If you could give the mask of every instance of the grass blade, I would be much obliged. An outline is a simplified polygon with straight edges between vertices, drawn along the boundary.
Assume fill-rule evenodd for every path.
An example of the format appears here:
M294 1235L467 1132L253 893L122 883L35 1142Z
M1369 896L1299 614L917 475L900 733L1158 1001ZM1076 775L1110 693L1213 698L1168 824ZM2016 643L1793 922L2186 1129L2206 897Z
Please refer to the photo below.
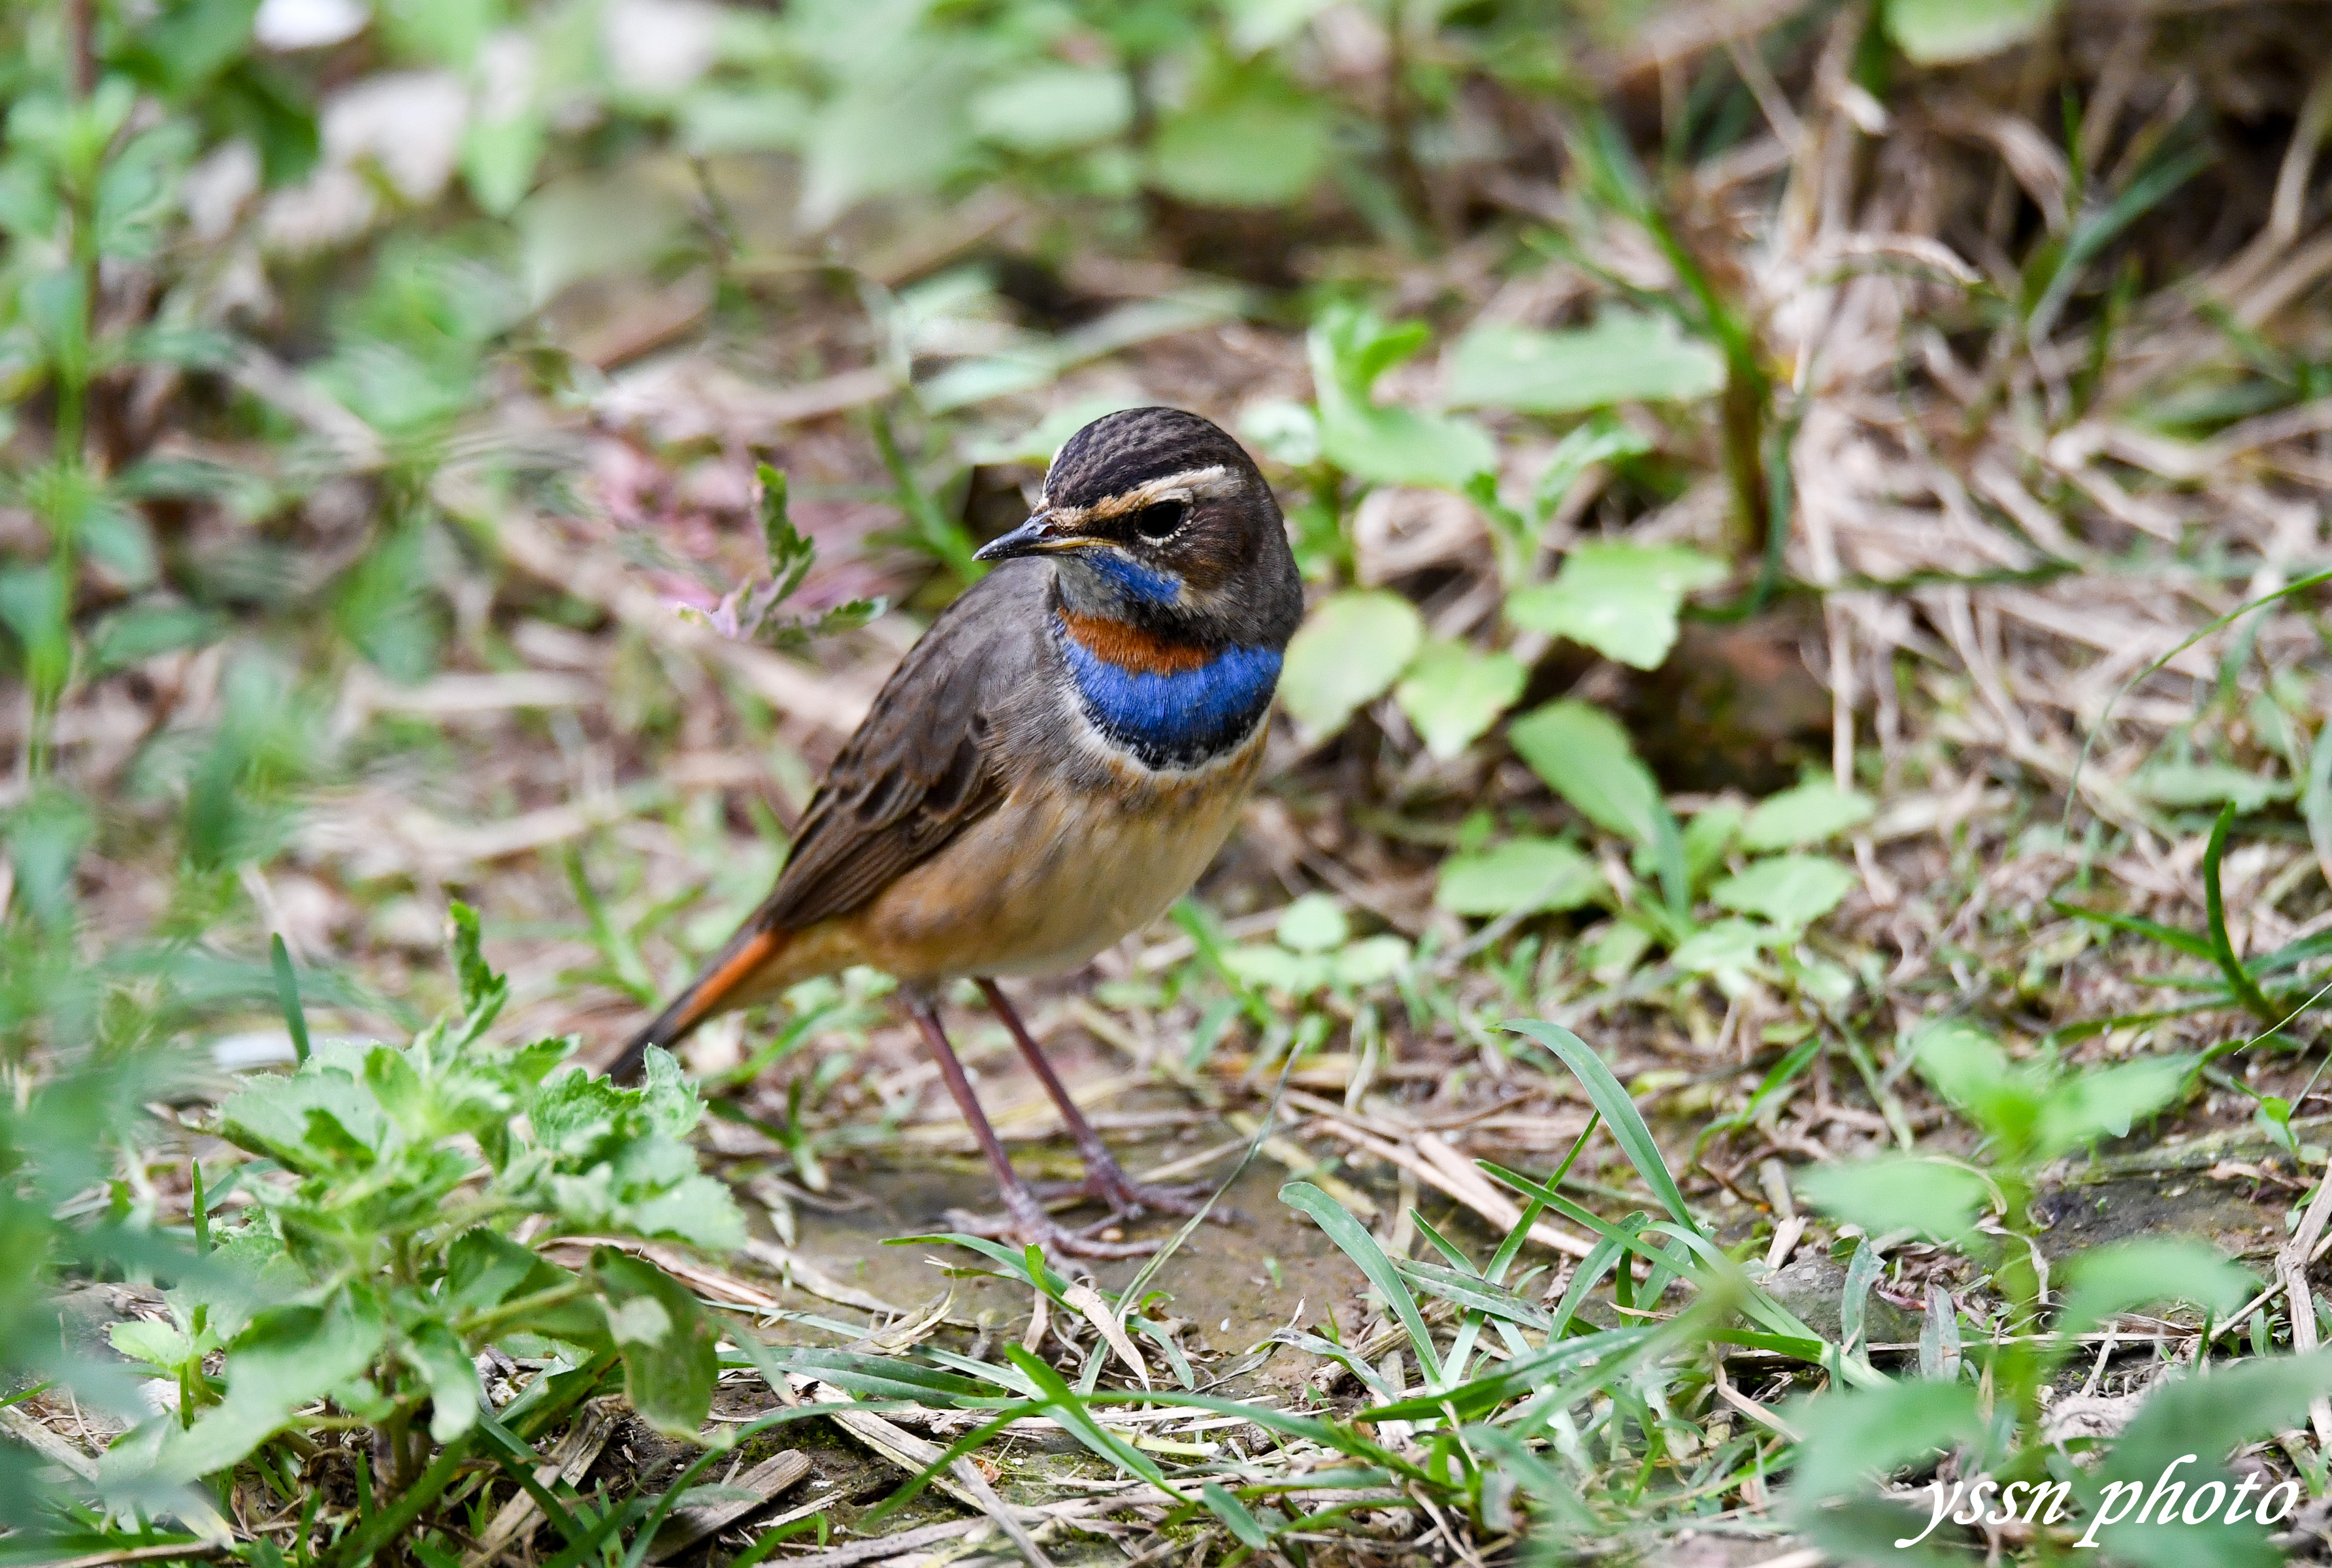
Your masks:
M2332 953L2332 931L2325 931L2296 940L2260 957L2247 961L2246 967L2253 975L2262 977L2294 969L2313 959ZM2332 745L2327 745L2327 751L2332 751Z
M2203 866L2211 955L2224 975L2238 1002L2272 1029L2283 1021L2283 1015L2261 990L2253 976L2236 957L2226 924L2221 868L2226 841L2236 813L2235 804L2231 800L2222 807L2207 843Z
M1596 1053L1567 1028L1540 1020L1522 1020L1505 1027L1544 1046L1566 1066L1587 1090L1592 1105L1610 1129L1614 1139L1658 1200L1678 1222L1698 1232L1701 1229L1691 1213L1649 1130L1628 1093Z
M1348 1347L1301 1330L1292 1328L1280 1330L1272 1335L1269 1343L1278 1343L1316 1356L1335 1361L1381 1398L1391 1398L1391 1392L1379 1371Z
M1285 1185L1278 1193L1282 1201L1312 1218L1362 1269L1408 1332L1426 1382L1438 1382L1441 1367L1430 1336L1407 1284L1376 1240L1356 1219L1315 1185L1300 1180Z
M2315 856L2327 881L2332 883L2332 724L2318 731L2311 756L2301 801L2302 813Z
M1208 1480L1200 1487L1201 1500L1243 1545L1257 1552L1269 1547L1271 1535L1258 1519L1230 1492L1217 1482Z
M2060 899L2050 899L2050 904L2058 913L2123 932L2146 937L2186 955L2206 961L2214 961L2215 954L2209 938L2140 917L2088 908Z
M1451 1266L1463 1273L1478 1277L1479 1273L1457 1246L1442 1236L1419 1211L1414 1215L1414 1221L1419 1230L1438 1252L1449 1260Z
M1647 1344L1674 1338L1678 1323L1696 1321L1687 1315L1668 1324L1606 1331L1566 1341L1532 1358L1507 1362L1494 1372L1450 1390L1417 1396L1356 1413L1356 1419L1374 1423L1389 1420L1416 1420L1446 1418L1454 1411L1461 1421L1485 1417L1515 1397L1553 1394L1557 1401L1565 1398L1562 1384L1551 1384L1551 1376L1580 1364L1592 1367L1591 1373L1569 1400L1574 1403L1609 1386L1641 1356Z
M1619 1264L1626 1248L1621 1244L1608 1238L1600 1239L1573 1272L1573 1277L1553 1312L1547 1339L1551 1344L1564 1336L1574 1315L1597 1284Z
M1432 1264L1409 1260L1397 1260L1392 1265L1403 1278L1428 1295L1440 1296L1469 1310L1481 1312L1488 1316L1543 1330L1551 1326L1551 1320L1544 1311L1514 1293L1482 1280L1479 1276Z
M1173 1487L1153 1460L1098 1423L1087 1407L1085 1398L1078 1395L1053 1368L1017 1343L1005 1346L1008 1358L1039 1390L1043 1413L1058 1422L1091 1451L1186 1503L1190 1500Z
M296 976L282 933L271 935L271 961L277 996L283 1013L297 1062L303 1066L310 1059L311 1043Z
M570 1546L586 1539L586 1529L537 1477L536 1472L544 1464L540 1456L500 1422L492 1412L481 1409L476 1423L502 1470L533 1500L543 1515Z

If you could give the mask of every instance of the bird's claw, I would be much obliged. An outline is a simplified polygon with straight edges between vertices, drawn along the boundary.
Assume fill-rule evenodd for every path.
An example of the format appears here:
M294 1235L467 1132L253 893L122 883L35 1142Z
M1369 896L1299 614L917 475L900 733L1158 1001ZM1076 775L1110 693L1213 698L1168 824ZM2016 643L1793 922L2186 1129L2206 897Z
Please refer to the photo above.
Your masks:
M1106 1204L1114 1219L1134 1218L1146 1211L1187 1216L1199 1213L1216 1190L1212 1183L1152 1184L1136 1181L1113 1164L1089 1167L1087 1175L1079 1181L1041 1184L1035 1190L1047 1203L1069 1200L1090 1200ZM1228 1225L1245 1217L1228 1206L1218 1206L1209 1212L1209 1219Z
M1109 1219L1076 1229L1063 1225L1032 1200L1024 1214L1017 1203L1005 1214L979 1215L951 1209L947 1220L962 1232L1021 1247L1034 1243L1048 1253L1085 1257L1112 1258L1148 1256L1163 1244L1158 1240L1113 1240L1096 1234L1113 1224Z

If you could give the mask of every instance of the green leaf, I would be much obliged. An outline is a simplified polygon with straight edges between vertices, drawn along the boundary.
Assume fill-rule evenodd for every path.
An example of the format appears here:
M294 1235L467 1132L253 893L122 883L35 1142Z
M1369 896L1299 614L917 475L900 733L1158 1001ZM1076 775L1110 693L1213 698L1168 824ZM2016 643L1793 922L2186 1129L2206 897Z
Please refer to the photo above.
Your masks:
M320 1049L292 1076L256 1077L219 1108L220 1130L225 1136L247 1150L277 1160L292 1171L305 1173L358 1170L374 1165L381 1154L394 1152L392 1126L375 1098L343 1058Z
M2199 807L2232 803L2240 813L2251 814L2272 803L2291 799L2299 794L2299 786L2291 781L2265 777L2229 764L2159 764L2142 770L2131 783L2136 793L2159 804L2174 807Z
M1463 916L1496 916L1518 911L1563 911L1589 904L1609 891L1601 872L1593 860L1572 845L1558 840L1534 837L1515 839L1477 854L1451 856L1440 866L1435 897L1436 905Z
M540 1267L551 1267L530 1249L483 1227L473 1227L455 1238L446 1254L446 1271L441 1298L449 1307L461 1312L473 1311L500 1304Z
M980 137L1018 152L1038 155L1088 146L1120 135L1132 122L1134 105L1130 83L1123 72L1050 63L1031 69L983 89L970 100L969 110L972 129Z
M94 496L79 515L78 535L91 559L104 567L120 583L134 589L152 584L158 572L152 532L142 514L125 507L108 496Z
M428 1320L410 1330L406 1353L430 1390L431 1401L430 1435L440 1445L454 1440L477 1423L481 1394L476 1371L460 1341L444 1323Z
M1396 979L1410 963L1414 953L1408 941L1390 933L1382 933L1348 944L1329 958L1331 979L1335 985L1355 989L1382 984Z
M1657 1199L1677 1223L1697 1236L1702 1229L1689 1209L1648 1126L1630 1096L1601 1058L1576 1035L1561 1026L1541 1020L1520 1020L1508 1024L1508 1028L1533 1039L1555 1055L1581 1083L1613 1139Z
M1854 870L1834 860L1817 856L1789 855L1754 862L1741 872L1716 883L1710 895L1721 906L1765 918L1786 931L1799 931L1835 908L1859 881Z
M98 179L93 230L98 253L111 260L141 261L152 256L177 206L177 185L196 143L192 128L180 121L167 120L133 138L108 157Z
M1973 60L1997 53L2036 35L2055 14L2057 0L1887 0L1883 14L1887 33L1907 57L1919 65L1940 65Z
M88 655L93 673L109 674L183 648L199 646L216 640L225 631L225 623L215 612L192 607L167 605L141 605L117 611L100 621L89 638Z
M1315 741L1342 729L1356 709L1383 694L1400 676L1424 639L1423 620L1414 606L1397 594L1380 590L1352 590L1335 595L1317 605L1288 645L1279 684L1281 700L1307 741Z
M1925 1456L1956 1444L1979 1441L1985 1427L1978 1406L1978 1391L1970 1382L1904 1382L1892 1386L1836 1391L1794 1404L1788 1418L1804 1435L1793 1478L1792 1501L1802 1512L1811 1512L1810 1505L1851 1495L1870 1483Z
M1285 1184L1278 1194L1283 1202L1313 1219L1360 1268L1406 1329L1426 1382L1438 1383L1441 1369L1430 1334L1422 1320L1410 1290L1374 1238L1348 1211L1313 1183L1300 1181Z
M1296 899L1283 911L1275 931L1275 939L1282 947L1297 953L1321 953L1341 947L1350 939L1350 923L1342 907L1331 894L1313 892Z
M1557 793L1597 826L1641 844L1655 844L1665 806L1652 774L1638 758L1623 727L1601 710L1576 699L1563 699L1511 722L1507 737L1515 752Z
M292 1422L292 1412L363 1374L383 1346L385 1325L369 1288L348 1288L335 1294L326 1305L278 1306L259 1312L227 1347L225 1367L227 1386L224 1401L201 1415L191 1427L165 1439L157 1467L169 1480L184 1483L230 1467Z
M1492 406L1544 414L1578 413L1624 401L1692 401L1714 395L1725 383L1725 360L1715 348L1685 336L1672 317L1608 309L1591 328L1554 331L1496 322L1478 322L1454 344L1448 362L1445 401L1453 407Z
M1200 1496L1205 1505L1229 1530L1235 1538L1247 1547L1257 1551L1267 1550L1271 1540L1270 1534L1238 1497L1217 1482L1208 1480L1200 1487Z
M2133 1121L2165 1106L2179 1094L2192 1069L2192 1058L2147 1058L2069 1075L2060 1072L2049 1056L2023 1065L2013 1064L1996 1041L1964 1020L1937 1020L1916 1033L1911 1047L1920 1072L1945 1098L2002 1143L2002 1158L2018 1162L2055 1157L2106 1135L2123 1136Z
M569 285L588 278L643 270L678 240L693 218L689 196L638 169L628 168L611 175L578 174L551 179L520 204L511 219L520 239L520 279L530 304L544 304ZM622 212L624 222L609 222L607 214Z
M808 139L818 109L809 94L793 86L737 86L701 81L683 97L678 113L681 141L691 154L703 158L740 152L798 151Z
M1332 0L1229 0L1224 8L1229 24L1229 40L1235 52L1243 57L1252 56L1294 38Z
M2190 1501L2213 1483L2227 1498L2235 1482L2223 1461L2232 1449L2303 1424L2310 1401L2332 1393L2332 1352L2300 1356L2264 1358L2212 1366L2208 1376L2174 1374L2156 1385L2094 1474L2098 1487L2136 1487L2138 1500L2154 1498L2166 1471ZM2126 1511L2121 1522L2103 1527L2096 1536L2114 1560L2152 1568L2272 1568L2287 1559L2268 1542L2268 1529L2250 1519L2230 1525L2219 1509L2204 1523L2188 1525L2182 1511L2177 1522L2139 1524Z
M1710 873L1719 868L1743 827L1744 814L1739 807L1722 800L1706 807L1691 817L1682 830L1681 844L1687 874L1695 886L1700 885Z
M332 617L335 626L355 648L393 682L415 684L435 672L444 635L443 620L432 595L424 555L425 533L419 527L405 527L391 534L345 573L335 592Z
M15 637L22 653L24 677L35 693L53 693L62 689L72 669L72 651L69 627L69 587L58 571L44 564L0 568L0 623Z
M1796 1171L1792 1184L1821 1210L1859 1225L1873 1236L1908 1229L1934 1240L1950 1242L1967 1234L1992 1191L1981 1176L1959 1164L1911 1155L1889 1154L1868 1160L1819 1164Z
M1528 674L1518 659L1504 652L1477 650L1461 642L1436 642L1424 646L1395 689L1395 699L1423 741L1429 754L1439 760L1452 760L1490 729L1498 718L1524 692Z
M825 228L859 201L876 196L930 189L962 163L974 148L967 104L977 87L971 53L913 28L909 14L894 9L855 24L868 43L881 37L882 45L855 51L837 81L841 89L819 106L805 133L803 192L797 222L811 229ZM829 27L848 26L837 16Z
M130 1319L110 1324L107 1336L113 1348L122 1354L174 1375L196 1355L192 1344L186 1335L169 1324L140 1319Z
M1296 953L1273 944L1243 944L1225 950L1219 957L1226 971L1249 988L1275 990L1299 999L1320 989L1326 981L1332 966L1319 955Z
M2009 1080L2012 1073L2007 1054L1991 1036L1964 1019L1936 1019L1921 1026L1910 1044L1921 1074L1946 1098L1964 1107L1977 1104Z
M1387 368L1419 351L1427 336L1421 322L1391 326L1365 308L1342 302L1323 311L1306 339L1318 406L1322 454L1330 463L1357 478L1379 483L1430 486L1462 492L1476 474L1496 470L1496 451L1486 433L1469 421L1378 405L1372 398L1373 384Z
M714 1333L690 1291L650 1264L604 1245L593 1251L589 1272L605 1302L609 1330L624 1364L626 1397L638 1415L659 1430L676 1439L694 1439L706 1420L718 1369Z
M1330 124L1324 105L1303 92L1272 68L1257 65L1218 67L1180 110L1160 124L1150 146L1149 178L1170 195L1196 205L1228 207L1272 207L1296 202L1307 193L1325 167L1330 148Z
M51 781L35 784L25 797L0 816L0 839L4 839L15 879L15 896L45 925L57 928L71 918L75 905L75 875L81 856L96 834L96 820L87 802L77 794Z
M2050 1088L2042 1099L2037 1130L2038 1149L2044 1159L2086 1146L2102 1137L2127 1137L2134 1122L2164 1109L2180 1095L2194 1065L2192 1056L2136 1059L2099 1070L2087 1069L2065 1076Z
M2066 1267L2064 1277L2069 1287L2054 1328L2061 1335L2078 1335L2090 1332L2109 1316L2153 1304L2174 1301L2194 1304L2221 1317L2248 1299L2257 1285L2255 1276L2204 1243L2180 1238L2146 1238L2093 1248L2077 1256Z
M1241 413L1238 430L1248 445L1274 462L1294 468L1308 467L1321 457L1321 435L1318 415L1309 406L1285 399L1266 399L1247 406Z
M465 186L481 209L499 218L508 218L530 192L548 146L548 123L540 111L530 110L502 119L473 121L464 133L459 163Z
M1698 929L1674 948L1670 957L1677 968L1687 973L1747 972L1754 968L1766 950L1784 938L1784 933L1773 928L1738 919L1716 920Z
M1577 641L1618 662L1641 669L1658 668L1673 647L1678 630L1677 613L1687 594L1723 580L1727 569L1722 561L1684 546L1645 546L1616 540L1586 540L1571 550L1553 581L1520 588L1507 598L1506 616L1516 626Z
M1758 852L1800 847L1825 841L1870 819L1876 808L1872 800L1859 791L1841 789L1830 779L1812 779L1757 803L1741 827L1740 842L1744 848Z
M1542 525L1553 516L1577 481L1592 466L1649 453L1655 445L1651 438L1607 413L1594 415L1566 434L1553 451L1534 486L1532 507L1536 519Z

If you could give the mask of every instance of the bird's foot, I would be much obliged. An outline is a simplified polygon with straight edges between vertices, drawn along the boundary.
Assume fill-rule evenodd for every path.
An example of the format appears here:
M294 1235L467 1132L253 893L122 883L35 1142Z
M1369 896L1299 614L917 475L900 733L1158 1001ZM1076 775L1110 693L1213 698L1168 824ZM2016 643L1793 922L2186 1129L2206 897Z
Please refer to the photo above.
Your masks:
M962 1232L1021 1247L1034 1243L1047 1252L1065 1256L1103 1258L1142 1257L1159 1249L1161 1240L1124 1240L1109 1219L1077 1229L1062 1225L1026 1191L1027 1204L1013 1202L1014 1194L1007 1192L1008 1212L1000 1214L979 1215L958 1209L947 1210L947 1221Z
M1066 1200L1092 1200L1107 1205L1113 1218L1134 1218L1146 1211L1184 1216L1199 1213L1216 1189L1209 1182L1165 1185L1139 1182L1128 1176L1113 1160L1088 1161L1086 1175L1080 1181L1043 1184L1035 1189L1039 1198L1050 1203ZM1219 1205L1208 1216L1219 1223L1228 1224L1242 1217L1234 1209Z

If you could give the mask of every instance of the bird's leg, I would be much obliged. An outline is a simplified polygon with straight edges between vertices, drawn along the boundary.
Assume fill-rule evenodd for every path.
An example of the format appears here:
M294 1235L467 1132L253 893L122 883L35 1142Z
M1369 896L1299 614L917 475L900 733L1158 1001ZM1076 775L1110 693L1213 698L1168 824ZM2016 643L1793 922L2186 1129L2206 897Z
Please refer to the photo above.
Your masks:
M1015 1009L993 980L982 979L977 982L993 1010L999 1017L1064 1119L1086 1169L1085 1180L1070 1190L1104 1202L1118 1215L1146 1209L1185 1215L1199 1212L1213 1186L1202 1182L1181 1187L1139 1183L1127 1175L1075 1102ZM1235 1211L1218 1208L1213 1213L1228 1223Z
M1005 1150L979 1104L964 1069L946 1037L932 1001L911 993L907 1002L947 1086L995 1172L1007 1213L992 1218L964 1215L951 1209L949 1217L965 1229L1024 1245L1031 1243L1063 1253L1096 1257L1136 1257L1156 1249L1158 1243L1104 1241L1065 1228L1050 1216L1029 1186L1010 1164Z

